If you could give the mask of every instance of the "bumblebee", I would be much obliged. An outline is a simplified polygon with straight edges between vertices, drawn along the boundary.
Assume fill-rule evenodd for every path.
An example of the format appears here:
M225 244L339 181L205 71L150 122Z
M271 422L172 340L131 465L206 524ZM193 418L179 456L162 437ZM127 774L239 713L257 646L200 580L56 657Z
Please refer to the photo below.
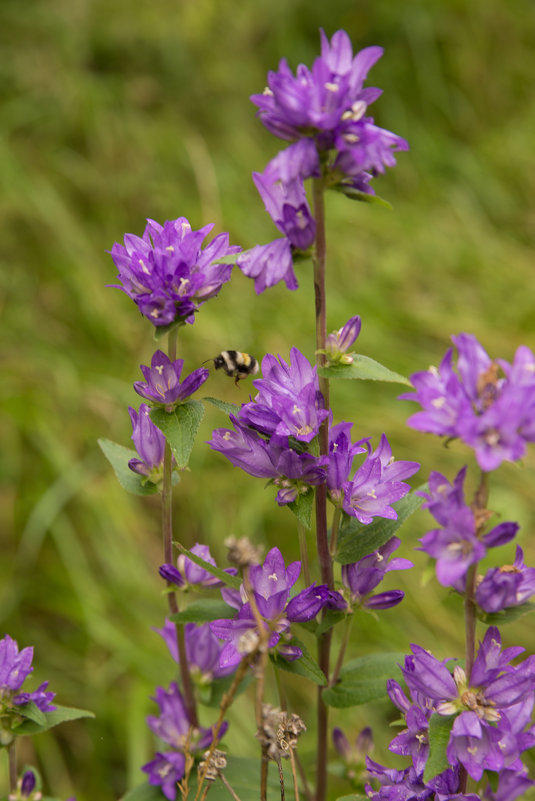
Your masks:
M245 378L250 375L254 375L258 373L259 369L258 361L253 357L247 353L231 350L224 350L213 359L214 369L223 369L228 376L235 378L236 386L240 380Z

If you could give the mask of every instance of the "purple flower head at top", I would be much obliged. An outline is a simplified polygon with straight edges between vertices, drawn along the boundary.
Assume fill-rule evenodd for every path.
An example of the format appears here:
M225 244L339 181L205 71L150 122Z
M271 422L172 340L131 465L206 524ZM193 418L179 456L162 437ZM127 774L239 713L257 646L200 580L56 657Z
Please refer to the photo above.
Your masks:
M514 537L518 529L518 525L510 522L501 523L485 534L481 536L473 510L465 503L463 486L466 473L466 466L458 474L451 485L439 472L431 472L428 493L419 493L427 500L423 507L428 509L442 527L430 531L420 539L423 550L436 560L437 579L444 586L452 586L461 591L466 572L469 566L478 562L485 556L487 547L493 547L504 544Z
M130 470L146 477L156 485L161 479L165 447L165 438L163 434L150 418L150 407L146 404L141 404L138 412L132 407L128 408L133 428L132 439L140 459L132 458L128 463Z
M353 345L360 333L361 327L361 319L359 315L356 315L347 321L343 327L327 336L325 353L327 357L327 362L333 364L337 363L346 364L351 364L353 361L353 356L347 354L347 350Z
M241 248L229 245L229 238L227 233L218 234L203 250L202 242L214 226L208 225L194 232L188 221L183 217L161 224L149 219L142 238L127 233L124 238L124 245L114 244L110 253L119 271L118 276L121 283L116 286L124 291L136 304L141 312L156 326L169 325L177 320L192 323L196 312L200 305L218 293L222 285L229 280L232 268L231 264L216 264L218 260L239 252Z
M453 351L449 349L439 367L415 374L410 377L416 392L403 394L400 398L417 401L423 410L409 417L408 424L419 430L449 437L458 437L473 448L480 467L485 471L495 470L504 460L513 461L523 458L527 443L535 441L535 356L526 346L518 348L512 365L502 360L492 361L475 337L467 333L452 338L458 353L456 369L453 364Z
M153 404L162 406L170 412L177 404L185 402L207 379L209 375L209 370L205 368L199 368L195 370L181 381L180 380L184 362L181 358L172 362L164 352L158 350L153 354L150 367L142 365L140 367L146 382L138 381L134 383L134 388L137 393Z
M26 647L19 651L17 642L7 634L0 641L0 711L2 707L8 708L12 705L23 705L33 701L42 712L53 711L56 707L51 704L55 694L46 690L49 682L45 682L32 692L19 692L24 682L33 670L32 664L33 654L33 647Z
M397 537L393 537L384 545L369 555L355 563L342 565L342 582L349 591L350 606L361 606L372 609L385 609L397 605L404 597L403 591L390 591L371 595L373 591L384 578L387 573L393 570L405 570L413 567L413 563L408 560L401 558L390 559L392 555L402 542Z

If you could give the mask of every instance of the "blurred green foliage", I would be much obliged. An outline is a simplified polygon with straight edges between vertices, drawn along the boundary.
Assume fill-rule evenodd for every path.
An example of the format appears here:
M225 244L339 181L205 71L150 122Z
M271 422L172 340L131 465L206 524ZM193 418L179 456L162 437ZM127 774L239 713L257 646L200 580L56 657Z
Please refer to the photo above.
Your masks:
M166 607L156 569L161 560L157 499L126 496L97 448L97 436L131 445L127 405L138 404L131 385L154 348L150 330L125 295L112 288L116 269L105 251L126 232L142 233L146 216L162 221L185 215L196 228L210 221L246 248L276 236L250 178L280 147L255 118L248 96L264 87L266 73L285 55L291 66L312 61L319 49L318 28L348 30L356 49L378 43L386 49L368 82L385 90L373 110L378 123L409 139L411 149L374 187L395 206L392 212L332 196L328 206L329 278L329 329L337 328L353 313L364 318L359 350L405 375L440 360L452 332L473 331L492 355L510 359L519 343L534 346L533 252L535 173L531 168L535 120L534 71L535 9L531 0L406 0L329 0L136 0L1 0L0 13L2 128L0 134L0 213L3 219L0 282L2 333L0 539L1 627L24 645L35 644L35 683L48 677L60 703L93 709L97 720L71 723L23 745L21 761L37 760L48 790L63 798L75 791L78 801L110 801L143 778L138 767L150 757L151 737L144 724L154 686L172 679L172 665L151 625L161 625ZM207 410L190 467L176 491L176 535L187 547L202 540L221 558L224 538L230 533L284 546L287 559L298 557L294 518L274 504L272 491L231 467L202 443L227 419L214 407ZM238 275L180 336L179 349L190 370L225 347L286 355L293 344L313 357L313 296L309 264L299 268L300 291L291 293L279 286L256 298L251 282ZM424 555L411 551L428 523L424 512L402 530L404 556L412 556L417 570L390 578L389 587L405 587L408 598L401 608L357 622L350 657L380 649L403 651L415 640L443 657L463 652L457 605L427 574ZM397 457L422 461L422 482L431 468L451 476L471 457L458 443L445 450L437 440L408 430L404 422L413 405L396 402L396 386L341 381L332 389L336 418L355 420L358 436L388 432ZM501 515L522 521L521 543L532 560L534 458L530 455L523 466L504 466L493 480L491 504ZM387 704L345 711L337 721L354 734L368 722L376 727L377 759L384 759L393 710ZM255 754L247 695L240 697L228 740L234 753ZM234 402L246 401L251 387L214 374L206 392ZM532 645L533 624L525 619L504 631L505 642ZM313 686L289 677L296 711L306 712ZM493 557L511 559L512 545ZM312 752L312 735L303 750Z

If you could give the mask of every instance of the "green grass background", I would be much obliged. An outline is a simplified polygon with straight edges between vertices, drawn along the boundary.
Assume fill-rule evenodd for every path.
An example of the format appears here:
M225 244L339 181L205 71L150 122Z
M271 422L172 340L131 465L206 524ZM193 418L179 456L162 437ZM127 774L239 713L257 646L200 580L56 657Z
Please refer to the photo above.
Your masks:
M353 313L363 316L359 350L405 375L439 361L453 332L473 331L492 355L511 359L518 344L534 345L534 173L533 169L535 8L530 0L408 0L404 4L387 0L254 0L2 0L0 7L0 212L2 219L0 298L2 317L0 568L0 630L35 648L34 684L48 678L61 703L93 709L97 719L68 724L23 744L21 758L39 764L47 789L61 797L76 792L78 801L112 801L143 777L138 767L151 756L152 739L144 724L154 686L172 679L172 665L151 625L161 625L166 607L156 570L161 561L157 500L126 496L95 444L99 436L130 445L127 406L139 402L131 386L154 349L150 329L125 295L110 287L117 273L106 251L127 232L142 233L146 216L161 221L185 215L195 228L211 221L245 248L277 236L250 178L281 146L257 121L248 96L264 88L267 73L285 55L291 66L312 61L319 49L319 26L329 34L344 26L358 49L376 43L386 48L368 83L385 89L373 109L377 123L408 138L412 149L374 186L394 207L392 212L332 196L328 201L329 329L337 328ZM175 500L176 536L187 545L208 541L219 558L229 533L284 547L286 559L298 558L294 518L274 503L272 490L235 469L202 443L227 419L210 408ZM280 285L257 298L251 282L238 274L180 335L179 350L191 370L226 347L287 355L292 344L313 358L313 297L310 265L299 266L300 291L291 293ZM424 512L402 530L402 555L414 559L416 570L390 576L384 588L404 587L408 599L399 609L356 621L350 657L380 649L406 651L413 640L444 657L463 653L457 606L426 572L426 558L412 549L430 522ZM413 404L396 401L397 386L341 382L332 391L336 419L353 419L358 437L387 431L397 457L422 461L422 482L432 468L451 476L472 457L459 443L449 447L404 426ZM533 561L533 455L521 465L505 465L492 480L491 506L503 515L523 523L519 541ZM368 722L376 727L376 759L395 763L386 751L394 710L387 703L345 711L337 720L353 735ZM229 741L233 753L256 754L249 698L243 698L234 714ZM212 375L206 393L241 403L251 387ZM533 649L533 622L526 618L503 631L505 641ZM294 708L306 716L314 687L293 681ZM491 556L511 561L512 545ZM314 748L312 734L303 744L304 756ZM0 779L5 787L6 760L1 759Z

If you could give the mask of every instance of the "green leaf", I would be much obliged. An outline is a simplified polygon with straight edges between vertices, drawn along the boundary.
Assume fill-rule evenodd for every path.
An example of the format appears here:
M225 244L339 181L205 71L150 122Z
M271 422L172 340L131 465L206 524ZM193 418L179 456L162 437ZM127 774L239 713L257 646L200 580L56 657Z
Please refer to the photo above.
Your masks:
M387 680L391 678L402 680L402 674L397 664L404 661L404 653L379 653L369 655L352 660L342 669L338 683L334 686L324 690L322 696L325 703L333 707L342 708L363 704L373 700L377 700L387 695L386 686Z
M398 515L396 520L377 518L369 525L362 524L355 518L344 515L344 519L340 528L338 539L338 549L334 559L341 564L351 564L368 555L386 543L398 530L409 517L420 508L424 500L413 491L393 505ZM425 484L417 489L421 491L427 489Z
M222 581L224 584L233 588L239 589L241 585L241 579L237 576L230 575L221 569L203 560L202 558L188 550L179 542L175 541L174 543L178 550L190 559L196 564L203 568L212 575Z
M389 202L377 195L360 191L354 187L343 183L339 183L328 187L331 189L345 195L347 197L352 200L366 203L379 205L390 210L393 208Z
M316 636L322 635L339 622L346 618L345 612L341 611L327 609L322 619L316 630Z
M238 253L233 254L229 254L219 259L216 259L210 263L212 264L230 264L235 265L238 259L249 253L253 249L249 249L244 251L243 250Z
M177 406L172 412L167 412L161 408L151 409L150 416L152 420L165 436L170 446L179 469L183 469L187 466L197 431L204 414L204 407L202 402L191 400Z
M223 411L229 415L231 414L236 415L240 410L240 405L228 402L212 397L207 396L201 399L213 405Z
M482 613L478 618L487 625L493 625L500 626L515 621L527 613L535 609L535 603L531 602L526 602L526 603L494 613Z
M29 719L23 722L17 729L17 734L34 734L42 732L62 723L82 718L88 717L95 718L94 713L84 710L62 706L58 706L55 710L43 713L45 720L42 725Z
M488 782L493 793L497 792L499 784L499 780L500 774L495 771L485 770L484 774Z
M40 710L34 702L29 702L26 704L18 706L16 711L26 719L40 726L46 725L46 718L44 712Z
M223 601L212 599L203 599L189 604L187 608L180 612L167 616L172 622L185 624L190 622L197 623L201 623L218 619L235 617L236 609L231 607Z
M291 661L287 661L279 654L271 654L270 657L275 666L281 668L287 672L300 675L309 679L320 686L326 684L326 679L324 674L317 663L312 657L302 642L298 639L293 637L289 644L297 646L302 650L303 654L301 658Z
M186 324L184 319L178 319L167 325L163 326L158 326L154 327L153 340L158 341L174 330Z
M111 464L122 487L132 494L141 495L151 495L159 492L158 487L150 482L145 483L142 476L133 472L128 466L128 461L133 458L140 458L135 450L127 448L108 439L99 439L98 444L105 456Z
M311 489L304 494L299 494L296 499L296 500L288 504L289 509L292 511L299 521L305 528L310 529L312 525L312 513L314 505L314 492Z
M352 354L353 360L352 364L343 364L339 363L322 367L318 367L318 375L325 378L369 380L404 384L412 387L411 382L405 377L393 371L376 361L366 356L358 354Z
M426 783L449 767L449 762L447 758L446 751L452 727L455 720L455 716L442 716L435 713L430 717L428 734L429 740L429 753L424 772L424 783Z
M146 781L143 783L130 790L122 797L120 801L163 801L165 798L160 787L151 785Z

